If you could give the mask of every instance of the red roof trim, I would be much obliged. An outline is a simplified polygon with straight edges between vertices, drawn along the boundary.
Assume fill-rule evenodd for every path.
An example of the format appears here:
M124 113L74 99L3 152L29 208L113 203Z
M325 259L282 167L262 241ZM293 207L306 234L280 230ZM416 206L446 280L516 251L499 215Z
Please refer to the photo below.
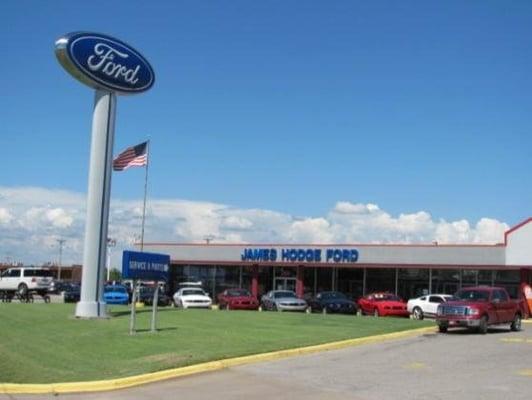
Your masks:
M513 232L519 229L525 225L531 222L532 222L532 217L529 218L516 225L505 232L504 239L504 246L507 246L508 241L507 240L509 235Z
M261 244L253 243L212 243L208 244L204 243L173 243L156 242L152 243L144 243L143 246L183 246L206 247L491 247L497 247L504 246L504 243L490 244L298 244L286 243L282 244L268 243ZM134 246L140 246L140 243L135 243Z

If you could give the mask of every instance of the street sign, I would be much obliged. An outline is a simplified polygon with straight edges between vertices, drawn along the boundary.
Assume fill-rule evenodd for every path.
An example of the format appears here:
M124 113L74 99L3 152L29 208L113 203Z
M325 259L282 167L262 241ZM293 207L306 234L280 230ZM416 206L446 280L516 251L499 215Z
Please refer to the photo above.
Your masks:
M163 281L168 280L168 276L170 261L170 256L162 254L131 251L123 251L122 268L122 276L126 279L133 279Z

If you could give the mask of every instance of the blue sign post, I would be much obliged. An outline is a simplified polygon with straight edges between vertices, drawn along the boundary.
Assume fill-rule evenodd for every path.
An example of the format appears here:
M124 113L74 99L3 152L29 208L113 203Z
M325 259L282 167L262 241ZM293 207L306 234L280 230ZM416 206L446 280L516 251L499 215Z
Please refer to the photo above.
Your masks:
M156 281L156 285L154 293L152 310L151 331L156 332L156 320L158 301L158 296L159 288L158 281L168 281L168 276L170 263L170 259L169 255L131 251L124 251L122 262L122 275L124 279L133 279L133 291L131 308L130 329L130 334L134 334L136 318L135 311L137 287L136 280L152 280Z

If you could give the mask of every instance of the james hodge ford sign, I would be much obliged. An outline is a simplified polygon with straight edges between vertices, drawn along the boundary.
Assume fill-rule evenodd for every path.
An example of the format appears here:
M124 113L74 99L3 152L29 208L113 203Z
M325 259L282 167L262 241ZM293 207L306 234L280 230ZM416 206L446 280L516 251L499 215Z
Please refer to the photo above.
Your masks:
M279 249L275 248L246 248L241 255L241 261L274 262L294 262L317 263L354 263L358 261L359 253L357 249L327 248L283 248Z
M56 56L63 67L78 80L91 87L124 94L142 93L152 87L155 79L153 69L145 58L132 47L121 41L106 35L86 32L76 32L65 35L56 41L55 48Z

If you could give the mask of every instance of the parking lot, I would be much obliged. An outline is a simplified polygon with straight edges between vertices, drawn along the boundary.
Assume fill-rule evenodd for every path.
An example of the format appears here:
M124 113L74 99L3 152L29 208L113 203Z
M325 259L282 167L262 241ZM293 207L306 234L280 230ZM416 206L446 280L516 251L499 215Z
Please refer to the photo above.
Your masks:
M428 334L410 339L363 346L270 362L259 363L113 392L64 395L58 396L67 399L127 399L182 398L188 400L214 398L221 400L228 399L373 399L377 400L398 399L468 399L497 400L508 398L514 400L529 399L532 388L532 367L529 356L532 352L532 324L528 323L521 332L510 332L506 329L491 329L486 336L462 331L455 331L448 334ZM20 395L0 396L0 400L19 399L53 398L55 395Z

